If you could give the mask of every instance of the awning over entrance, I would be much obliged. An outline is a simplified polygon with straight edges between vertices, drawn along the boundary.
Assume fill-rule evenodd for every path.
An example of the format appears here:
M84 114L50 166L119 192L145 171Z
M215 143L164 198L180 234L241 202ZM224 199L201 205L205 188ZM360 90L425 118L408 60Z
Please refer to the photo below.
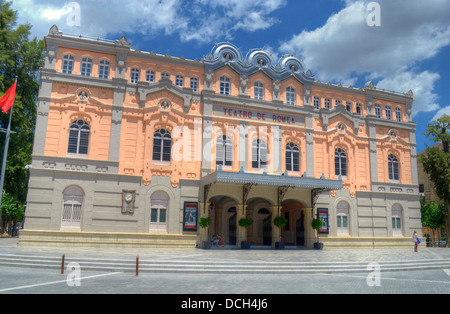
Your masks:
M259 173L231 172L219 170L215 172L205 176L201 180L201 185L206 185L214 183L224 183L247 184L251 184L273 186L286 186L310 189L317 189L340 190L343 186L342 180L335 180L325 179L323 175L320 179L308 177L291 177L287 175L257 174Z

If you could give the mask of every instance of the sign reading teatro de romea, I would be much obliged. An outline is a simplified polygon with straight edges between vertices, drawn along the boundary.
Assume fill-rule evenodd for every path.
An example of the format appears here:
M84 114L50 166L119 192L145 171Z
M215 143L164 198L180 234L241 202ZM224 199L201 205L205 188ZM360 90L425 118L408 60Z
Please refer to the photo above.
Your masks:
M265 122L290 125L303 126L304 124L304 117L281 113L277 113L265 111L248 109L239 108L235 108L230 106L224 106L214 105L213 113L217 116L233 118L240 119L251 120L261 122Z

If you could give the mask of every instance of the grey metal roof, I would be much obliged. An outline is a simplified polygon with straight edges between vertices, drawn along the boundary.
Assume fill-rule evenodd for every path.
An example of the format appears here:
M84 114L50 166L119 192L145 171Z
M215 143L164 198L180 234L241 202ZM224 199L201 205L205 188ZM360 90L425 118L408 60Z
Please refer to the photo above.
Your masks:
M206 185L212 183L225 183L248 184L248 183L260 185L273 186L287 186L312 189L318 188L323 189L338 190L343 188L342 180L335 180L325 179L323 175L321 179L319 179L308 177L292 177L285 175L259 174L255 173L235 172L221 171L220 170L205 176L201 180L201 185Z

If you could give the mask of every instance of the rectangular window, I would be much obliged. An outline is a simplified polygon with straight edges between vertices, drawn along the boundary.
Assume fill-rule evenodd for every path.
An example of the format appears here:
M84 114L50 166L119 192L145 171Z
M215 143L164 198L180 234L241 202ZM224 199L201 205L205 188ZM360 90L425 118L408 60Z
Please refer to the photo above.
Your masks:
M153 223L157 223L158 221L158 209L156 208L152 208L151 211L151 217L150 221Z
M320 101L319 97L315 96L314 97L314 107L315 109L319 109L320 107Z

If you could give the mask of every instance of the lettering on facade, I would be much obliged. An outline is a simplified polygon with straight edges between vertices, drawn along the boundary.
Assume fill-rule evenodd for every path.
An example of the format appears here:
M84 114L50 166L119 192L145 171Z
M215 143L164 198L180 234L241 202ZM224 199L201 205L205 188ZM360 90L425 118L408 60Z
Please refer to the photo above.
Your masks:
M259 121L264 121L273 123L277 123L295 125L304 125L304 118L302 117L291 115L286 115L275 113L267 112L256 110L249 110L237 108L220 106L214 106L214 114L219 116L230 117L240 119L245 119Z

